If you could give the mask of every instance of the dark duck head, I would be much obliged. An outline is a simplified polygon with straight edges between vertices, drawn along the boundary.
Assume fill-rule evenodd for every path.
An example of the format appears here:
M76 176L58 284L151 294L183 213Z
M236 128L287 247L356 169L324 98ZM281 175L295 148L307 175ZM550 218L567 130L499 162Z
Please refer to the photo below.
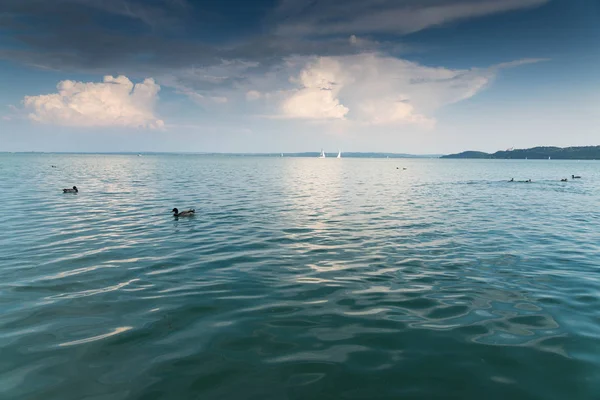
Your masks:
M183 217L190 216L194 215L195 211L196 210L192 209L185 211L179 212L178 208L173 208L172 211L174 216L177 217Z

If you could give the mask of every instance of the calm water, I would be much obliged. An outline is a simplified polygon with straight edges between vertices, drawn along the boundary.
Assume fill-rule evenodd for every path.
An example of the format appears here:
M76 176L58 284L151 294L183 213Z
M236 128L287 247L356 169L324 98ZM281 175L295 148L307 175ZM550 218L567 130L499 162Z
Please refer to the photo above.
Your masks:
M0 155L0 399L87 399L600 399L600 162L537 161L400 160L241 158L190 156ZM175 220L168 210L196 207L195 218ZM61 194L62 187L79 186L80 194ZM580 174L584 179L560 183L559 178ZM510 178L534 180L531 184L505 182Z

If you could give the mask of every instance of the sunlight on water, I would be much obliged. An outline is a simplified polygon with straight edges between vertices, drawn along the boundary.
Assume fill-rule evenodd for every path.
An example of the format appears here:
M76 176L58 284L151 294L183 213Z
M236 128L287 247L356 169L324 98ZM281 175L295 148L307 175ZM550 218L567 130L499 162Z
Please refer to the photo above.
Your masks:
M0 399L243 399L328 398L594 399L600 392L600 163L563 161L316 159L150 155L143 157L108 155L47 155L0 155L0 260ZM195 217L173 219L170 209L197 208ZM62 187L78 186L79 194L62 194ZM509 178L534 180L529 184L508 182ZM582 175L582 179L559 182L572 174Z

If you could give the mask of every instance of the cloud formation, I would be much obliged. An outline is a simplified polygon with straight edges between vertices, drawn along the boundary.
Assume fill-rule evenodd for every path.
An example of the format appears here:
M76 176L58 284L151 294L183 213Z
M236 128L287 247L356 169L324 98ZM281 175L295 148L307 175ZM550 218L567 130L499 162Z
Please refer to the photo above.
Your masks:
M475 96L490 84L500 69L540 60L521 60L482 69L456 69L426 66L403 59L410 46L400 36L453 22L542 5L550 0L284 0L252 7L252 17L238 18L229 14L230 6L216 3L199 7L186 0L57 0L61 8L42 0L6 0L0 3L0 27L12 40L6 43L0 35L0 59L11 59L40 68L103 74L112 70L136 78L151 76L157 78L135 85L126 77L111 78L101 83L61 82L56 94L26 97L24 103L33 121L73 126L120 126L159 127L163 124L153 113L160 83L212 112L235 110L241 114L305 120L336 121L357 125L387 125L408 124L427 128L434 126L437 109Z
M160 128L164 127L164 122L156 117L153 111L160 87L150 78L134 85L126 76L105 76L102 83L87 82L77 82L69 80L62 81L57 85L58 93L34 96L26 96L23 101L24 106L29 112L29 119L39 123L77 127L109 127Z
M277 32L282 35L293 36L368 33L384 33L407 34L419 31L433 26L437 26L456 21L514 10L539 6L550 0L382 0L374 1L352 0L283 0L276 12L274 20L285 21L278 24Z
M184 0L57 0L53 2L41 0L2 0L0 4L0 29L11 37L7 42L0 34L0 58L17 61L34 67L102 74L109 68L131 76L157 76L166 70L216 66L223 69L222 59L258 62L262 65L279 63L285 57L317 55L334 56L350 55L368 51L387 51L394 54L405 47L397 40L399 36L452 22L546 4L549 0L282 0L277 5L250 6L255 14L230 14L230 4L214 2L198 6ZM253 27L249 32L245 30L247 23Z
M287 91L280 108L283 117L314 120L333 119L347 119L358 123L378 125L409 124L430 128L435 124L433 115L437 109L473 97L491 83L499 69L539 61L541 60L525 60L502 64L484 69L452 69L440 67L429 67L405 60L373 53L367 53L358 55L335 57L317 57L296 59L286 64L292 67L303 63L303 67L297 76L291 76L290 81L298 87Z
M302 86L283 102L282 107L283 115L291 118L314 119L343 119L350 109L339 103L337 96L343 84L341 72L342 65L337 59L329 57L323 57L318 59L315 63L302 70L297 82Z

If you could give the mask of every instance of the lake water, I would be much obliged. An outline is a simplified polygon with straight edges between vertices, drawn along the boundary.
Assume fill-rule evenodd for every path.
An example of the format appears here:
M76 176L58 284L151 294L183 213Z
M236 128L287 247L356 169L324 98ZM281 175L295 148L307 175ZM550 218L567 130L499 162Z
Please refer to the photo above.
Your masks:
M185 155L16 155L0 154L0 399L78 400L83 399L590 399L600 399L600 161L558 161L327 159L228 157ZM176 220L169 210L196 207L196 217ZM78 185L80 194L62 194L61 188ZM559 182L572 174L582 175L582 179ZM510 177L533 183L508 183Z

